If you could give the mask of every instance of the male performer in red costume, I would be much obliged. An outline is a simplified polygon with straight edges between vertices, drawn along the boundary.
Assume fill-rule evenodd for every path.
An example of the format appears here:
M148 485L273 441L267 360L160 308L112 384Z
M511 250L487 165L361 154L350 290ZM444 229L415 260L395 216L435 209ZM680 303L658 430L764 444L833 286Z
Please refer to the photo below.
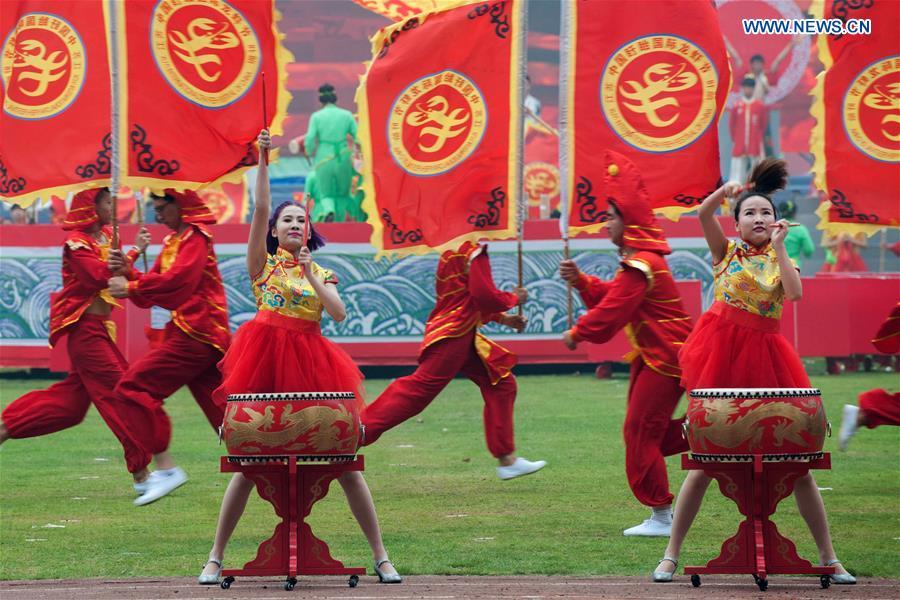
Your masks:
M110 249L112 205L108 189L88 189L75 195L62 227L69 232L64 243L62 270L63 290L51 296L49 344L53 347L63 336L67 336L67 351L72 366L68 378L46 389L28 393L8 405L3 412L0 427L0 443L9 438L23 438L41 436L75 426L83 420L92 401L104 420L122 444L128 469L138 481L147 475L141 473L145 453L134 441L119 416L118 406L113 391L128 365L115 343L115 325L109 318L113 308L121 306L106 290L108 280L113 273L106 263ZM125 258L130 265L149 242L149 234L142 228L134 247Z
M361 419L365 429L363 445L372 444L386 431L424 410L460 371L478 386L484 399L483 417L488 449L498 460L498 476L502 479L509 479L534 472L546 465L544 461L532 462L514 455L513 410L517 389L515 378L511 371L516 362L516 356L479 333L478 328L484 323L494 321L521 331L526 322L523 316L510 314L506 311L527 301L527 291L518 287L513 293L497 291L493 281L486 246L466 241L456 250L448 250L441 255L436 274L436 304L427 321L417 369L412 375L395 380L365 411Z
M620 248L621 268L611 283L582 274L572 260L564 260L560 266L560 275L578 290L588 310L564 336L563 342L573 351L579 342L606 343L623 327L633 347L627 409L623 430L626 454L626 474L635 498L653 510L651 518L624 531L625 536L670 536L673 495L669 489L664 456L685 452L688 448L681 431L682 420L671 419L683 391L680 384L681 371L677 359L678 351L690 332L692 323L683 306L665 258L671 251L651 209L649 198L640 175L633 163L618 153L607 151L605 157L606 174L602 189L609 199L609 218L607 225L612 242Z
M735 102L730 114L729 129L732 142L732 152L731 167L729 177L732 181L743 182L756 163L765 156L764 141L767 119L767 110L762 100L754 98L754 91L755 81L751 78L745 78L742 82L742 96Z
M891 393L884 389L873 389L860 394L858 406L844 405L839 440L840 449L845 451L850 440L856 433L860 427L874 428L883 425L900 426L900 392ZM897 354L900 350L900 302L894 306L888 318L881 325L872 342L878 351L885 354Z
M140 307L160 306L171 311L172 319L166 326L164 340L128 369L115 390L122 405L122 414L144 449L153 454L157 469L143 485L135 486L140 495L135 501L136 505L148 504L169 493L188 480L184 471L175 465L168 451L171 434L171 423L163 408L163 401L186 384L215 431L219 429L224 417L224 399L213 399L213 391L220 385L221 377L217 365L230 341L226 298L213 247L212 235L204 225L216 222L214 216L195 192L167 189L163 196L152 196L157 220L174 231L164 238L162 250L149 273L131 273L127 277L113 277L108 284L113 297L128 298ZM120 257L113 253L109 264L118 268Z

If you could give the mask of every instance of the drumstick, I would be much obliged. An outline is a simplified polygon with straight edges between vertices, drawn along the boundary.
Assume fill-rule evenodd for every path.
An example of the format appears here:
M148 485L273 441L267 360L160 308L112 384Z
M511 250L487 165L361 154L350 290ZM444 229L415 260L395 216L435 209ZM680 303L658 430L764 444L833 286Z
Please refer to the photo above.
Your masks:
M302 246L307 248L311 227L311 215L312 205L314 204L313 199L304 193L305 200L304 204L304 208L306 212L306 216L304 224L303 239ZM301 277L305 276L305 270L301 265Z
M788 227L796 227L802 225L799 223L790 223L789 222ZM777 223L772 224L768 225L769 228L781 227L781 225Z

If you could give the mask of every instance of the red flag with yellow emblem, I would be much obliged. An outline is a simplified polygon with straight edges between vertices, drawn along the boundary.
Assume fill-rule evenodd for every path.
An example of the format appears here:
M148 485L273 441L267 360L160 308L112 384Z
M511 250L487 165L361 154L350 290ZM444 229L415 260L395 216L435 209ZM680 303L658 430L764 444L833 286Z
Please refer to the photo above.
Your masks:
M524 45L523 40L524 2L514 0L479 4L430 13L384 28L373 37L373 58L356 94L360 119L359 136L365 160L363 183L365 191L364 209L373 228L372 243L379 252L417 253L458 247L465 239L502 238L514 236L520 184L521 90Z
M818 75L812 112L816 120L810 143L814 156L815 185L826 197L818 212L820 219L819 228L834 233L862 231L870 235L886 226L900 226L900 36L900 11L897 2L878 0L871 2L842 4L817 2L813 7L815 17L827 19L870 19L872 33L861 35L819 35L818 44L819 57L826 69Z
M202 189L198 193L206 205L215 216L217 224L230 223L246 223L249 205L249 198L246 184L243 180L240 184L224 183L220 189Z
M287 64L292 58L280 43L273 0L132 0L121 4L121 29L116 41L120 56L120 146L128 152L121 165L121 181L136 189L144 186L185 188L212 187L224 181L240 183L243 170L256 164L255 138L262 127L265 109L273 135L280 134L290 96L286 91ZM263 108L262 73L266 73L266 104Z
M26 207L38 198L65 197L68 192L101 185L108 185L110 180L109 131L110 109L110 84L104 11L105 2L12 1L4 0L0 16L0 33L3 45L0 57L0 75L2 79L2 114L0 118L0 199Z
M569 195L569 234L601 229L606 217L606 198L602 190L604 150L614 150L628 157L641 170L654 210L672 218L695 207L718 186L720 174L717 122L725 106L730 85L731 73L714 5L708 1L675 2L655 0L633 0L627 3L580 0L563 2L561 103L567 123L561 128L564 183Z

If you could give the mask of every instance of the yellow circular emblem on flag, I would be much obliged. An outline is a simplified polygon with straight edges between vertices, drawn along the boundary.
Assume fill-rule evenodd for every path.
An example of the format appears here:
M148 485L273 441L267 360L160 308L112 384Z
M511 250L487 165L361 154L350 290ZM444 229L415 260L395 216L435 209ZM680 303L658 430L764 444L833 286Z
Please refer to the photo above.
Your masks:
M558 168L550 163L540 162L533 162L525 165L524 172L524 186L531 206L539 206L541 201L541 196L546 196L551 199L559 195L560 187L560 174Z
M185 99L206 108L221 108L239 100L251 87L260 68L261 51L257 35L249 23L239 11L223 0L161 0L153 10L150 40L151 48L158 67L165 80Z
M0 74L4 88L3 109L6 114L16 118L32 120L43 119L54 116L66 110L79 95L85 80L87 58L81 37L71 24L64 19L53 14L36 12L23 15L5 38L0 63Z
M229 196L223 191L218 189L206 189L198 192L204 203L216 218L216 223L220 224L229 222L233 218L235 211L235 207L233 202Z
M609 126L625 143L640 150L657 153L672 152L690 145L706 131L716 118L716 98L719 79L715 66L703 49L687 39L673 35L657 34L640 37L628 42L612 53L603 68L600 83L599 98L602 111Z
M466 160L478 146L486 129L488 114L483 95L474 83L464 75L456 71L445 70L421 78L413 82L398 95L391 109L387 129L387 135L391 154L401 168L412 175L429 176L448 172Z
M894 163L900 162L900 55L883 58L867 66L854 79L845 93L842 110L844 129L848 137L857 149L875 160Z

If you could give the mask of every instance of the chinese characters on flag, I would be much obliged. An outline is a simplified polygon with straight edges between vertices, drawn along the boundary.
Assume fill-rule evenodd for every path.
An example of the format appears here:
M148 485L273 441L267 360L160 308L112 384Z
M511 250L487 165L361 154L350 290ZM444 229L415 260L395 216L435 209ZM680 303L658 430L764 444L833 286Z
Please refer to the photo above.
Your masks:
M365 191L364 209L373 228L372 242L378 252L417 253L458 247L466 239L511 237L515 232L518 190L521 117L521 82L523 63L523 5L518 0L465 6L412 18L381 30L373 39L373 58L356 94L360 117L360 138L365 159L364 185Z
M606 200L602 187L604 150L611 149L628 157L642 173L654 210L672 217L693 209L718 186L720 175L717 121L725 106L730 84L730 69L716 13L711 1L673 2L654 0L634 0L624 3L578 0L564 3L561 82L561 106L569 121L563 129L564 183L570 196L569 231L573 234L601 229L606 217Z

